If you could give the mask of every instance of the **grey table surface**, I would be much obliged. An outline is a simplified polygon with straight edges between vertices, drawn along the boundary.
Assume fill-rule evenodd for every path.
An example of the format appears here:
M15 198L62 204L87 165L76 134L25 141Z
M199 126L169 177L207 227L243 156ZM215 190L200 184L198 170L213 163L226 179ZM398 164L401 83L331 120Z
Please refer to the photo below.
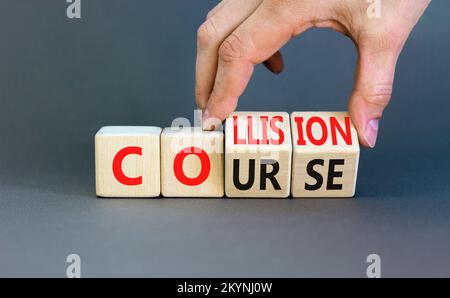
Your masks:
M0 256L0 276L66 276L66 256L72 253L80 254L82 276L217 277L366 276L366 256L373 253L380 254L382 276L450 276L450 61L450 2L434 1L412 34L399 60L393 100L381 123L379 141L375 150L361 150L356 199L297 200L211 199L97 199L95 195L93 135L102 125L149 125L168 126L175 117L192 117L194 105L195 47L196 29L214 3L209 1L128 1L110 0L82 1L82 20L68 20L65 14L66 1L3 0L0 4ZM356 55L353 45L348 39L329 30L311 30L291 42L282 50L286 61L286 70L281 76L274 76L258 66L248 89L241 99L239 110L345 110L347 98L352 86Z

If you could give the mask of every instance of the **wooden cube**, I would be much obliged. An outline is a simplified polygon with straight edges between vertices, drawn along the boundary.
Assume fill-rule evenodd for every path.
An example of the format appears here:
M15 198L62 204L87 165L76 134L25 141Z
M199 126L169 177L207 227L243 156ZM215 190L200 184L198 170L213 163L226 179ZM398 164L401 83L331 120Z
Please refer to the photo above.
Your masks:
M222 197L224 194L224 134L220 131L203 131L199 128L186 127L181 129L175 128L165 128L162 133L161 138L161 170L162 182L161 186L162 194L166 197Z
M225 131L225 192L228 197L248 197L283 198L289 196L290 190L290 183L292 148L289 116L286 112L235 112L226 120Z
M161 128L157 127L110 126L101 128L97 133L95 137L96 190L97 195L101 197L156 197L160 195L160 138Z
M292 196L296 198L317 197L353 197L355 192L359 155L359 144L356 130L346 112L293 112L291 116L292 139L293 149L292 184Z

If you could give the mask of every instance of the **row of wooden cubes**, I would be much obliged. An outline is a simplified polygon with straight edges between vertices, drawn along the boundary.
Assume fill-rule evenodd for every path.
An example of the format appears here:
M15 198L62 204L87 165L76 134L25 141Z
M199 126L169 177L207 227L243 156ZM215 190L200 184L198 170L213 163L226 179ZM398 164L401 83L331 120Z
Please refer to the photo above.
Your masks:
M203 131L199 128L188 127L176 128L116 126L102 127L95 137L96 181L96 194L101 197L157 197L161 194L166 197L220 197L224 196L245 198L260 197L285 198L291 194L295 198L322 197L354 197L359 156L359 145L356 131L346 112L295 112L290 115L283 112L235 112L225 121L225 131Z

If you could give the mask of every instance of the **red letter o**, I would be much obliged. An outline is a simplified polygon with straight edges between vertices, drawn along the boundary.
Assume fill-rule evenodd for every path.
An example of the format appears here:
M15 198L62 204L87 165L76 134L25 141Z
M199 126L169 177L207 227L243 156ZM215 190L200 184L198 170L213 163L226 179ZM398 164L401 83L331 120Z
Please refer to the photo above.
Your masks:
M210 171L210 161L209 157L207 153L201 149L196 147L187 147L179 152L175 157L173 167L174 173L176 177L182 184L190 186L195 186L200 184L204 182L208 178ZM194 178L190 178L185 175L183 169L183 163L185 158L191 154L195 154L200 159L201 165L201 170L198 176Z
M310 118L307 123L306 130L308 138L312 144L313 144L317 146L323 145L326 141L328 137L328 133L326 124L322 118L316 116ZM321 127L322 131L322 137L319 139L315 139L315 138L312 133L312 126L314 123L318 123Z

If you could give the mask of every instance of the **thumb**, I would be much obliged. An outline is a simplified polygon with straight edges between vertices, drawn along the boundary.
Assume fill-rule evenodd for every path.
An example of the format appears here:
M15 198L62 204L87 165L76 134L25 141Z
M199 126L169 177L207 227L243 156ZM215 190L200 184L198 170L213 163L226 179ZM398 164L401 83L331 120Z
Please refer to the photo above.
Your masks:
M362 146L373 148L375 146L378 134L378 125L384 110L387 106L391 98L396 64L400 50L389 49L385 50L378 50L359 48L359 59L357 65L354 88L351 95L349 103L349 112L353 122L358 132L359 140Z

